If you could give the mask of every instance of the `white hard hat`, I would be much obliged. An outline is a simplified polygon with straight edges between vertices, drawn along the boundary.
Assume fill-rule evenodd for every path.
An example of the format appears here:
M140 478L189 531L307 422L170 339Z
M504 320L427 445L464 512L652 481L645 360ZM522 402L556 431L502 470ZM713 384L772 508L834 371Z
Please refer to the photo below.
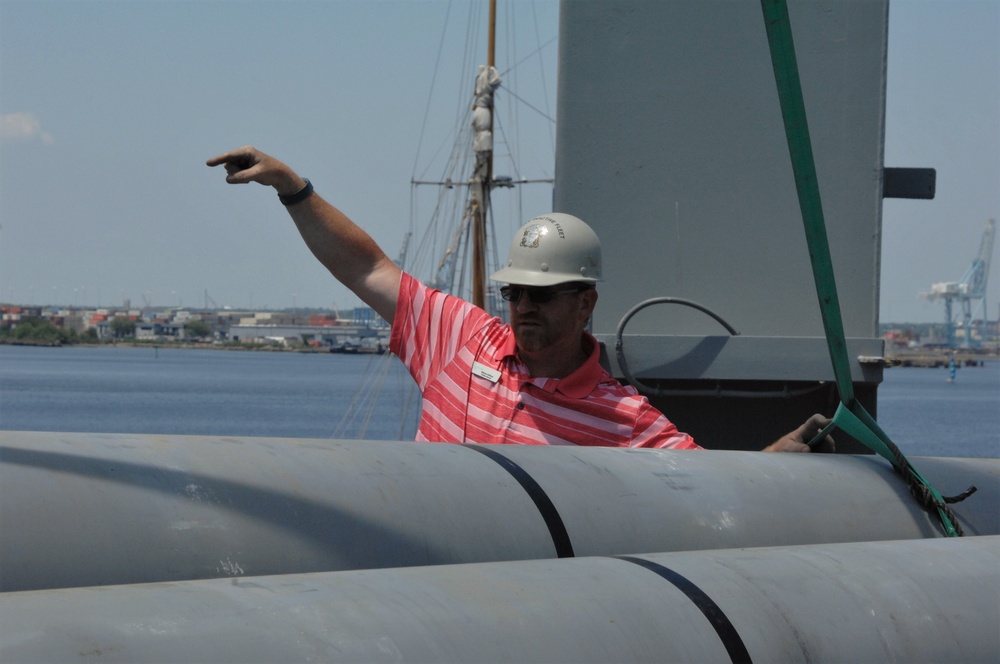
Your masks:
M512 241L506 266L490 276L490 280L529 286L548 286L570 282L596 283L602 281L601 262L601 245L596 233L581 219L565 213L550 213L532 219L519 229Z

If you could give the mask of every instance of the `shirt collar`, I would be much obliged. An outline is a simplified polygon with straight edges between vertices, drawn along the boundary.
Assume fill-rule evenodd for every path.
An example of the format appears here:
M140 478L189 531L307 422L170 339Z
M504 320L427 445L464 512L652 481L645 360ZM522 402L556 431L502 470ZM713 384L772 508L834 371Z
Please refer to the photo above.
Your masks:
M586 361L572 373L556 382L555 389L568 397L577 399L586 397L602 382L608 379L609 375L600 364L600 346L593 336L585 332L584 342L585 346L590 348L590 353Z

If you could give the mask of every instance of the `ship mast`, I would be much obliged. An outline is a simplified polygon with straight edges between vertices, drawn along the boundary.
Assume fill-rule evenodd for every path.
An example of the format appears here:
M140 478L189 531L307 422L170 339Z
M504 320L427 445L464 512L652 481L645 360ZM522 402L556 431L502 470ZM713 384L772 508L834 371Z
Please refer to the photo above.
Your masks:
M486 222L490 201L493 161L492 141L493 123L493 85L490 79L495 77L498 85L500 80L495 75L496 0L490 0L487 68L477 77L476 94L476 104L477 108L488 112L488 122L489 142L488 149L477 149L484 146L477 146L475 171L471 182L470 207L473 217L473 304L481 308L486 309L485 294L486 270Z

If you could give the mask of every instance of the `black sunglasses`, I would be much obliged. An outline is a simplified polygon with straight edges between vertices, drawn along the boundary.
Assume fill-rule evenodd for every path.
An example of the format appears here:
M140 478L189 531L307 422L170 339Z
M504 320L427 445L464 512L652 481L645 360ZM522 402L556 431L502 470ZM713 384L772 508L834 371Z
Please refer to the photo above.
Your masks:
M515 303L520 301L522 294L527 294L531 303L536 304L545 304L551 301L558 295L564 294L577 293L590 289L590 286L584 285L578 285L571 288L556 290L551 287L531 287L511 285L505 285L500 288L501 297L506 301L515 302Z

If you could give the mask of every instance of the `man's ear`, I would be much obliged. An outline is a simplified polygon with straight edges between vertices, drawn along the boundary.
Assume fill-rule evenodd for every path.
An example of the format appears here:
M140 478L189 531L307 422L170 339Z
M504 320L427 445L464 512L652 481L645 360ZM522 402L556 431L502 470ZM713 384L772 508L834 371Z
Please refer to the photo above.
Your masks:
M585 313L584 320L588 319L592 314L596 306L598 298L598 293L596 289L590 288L581 293L582 297L580 299L581 307L581 311Z

